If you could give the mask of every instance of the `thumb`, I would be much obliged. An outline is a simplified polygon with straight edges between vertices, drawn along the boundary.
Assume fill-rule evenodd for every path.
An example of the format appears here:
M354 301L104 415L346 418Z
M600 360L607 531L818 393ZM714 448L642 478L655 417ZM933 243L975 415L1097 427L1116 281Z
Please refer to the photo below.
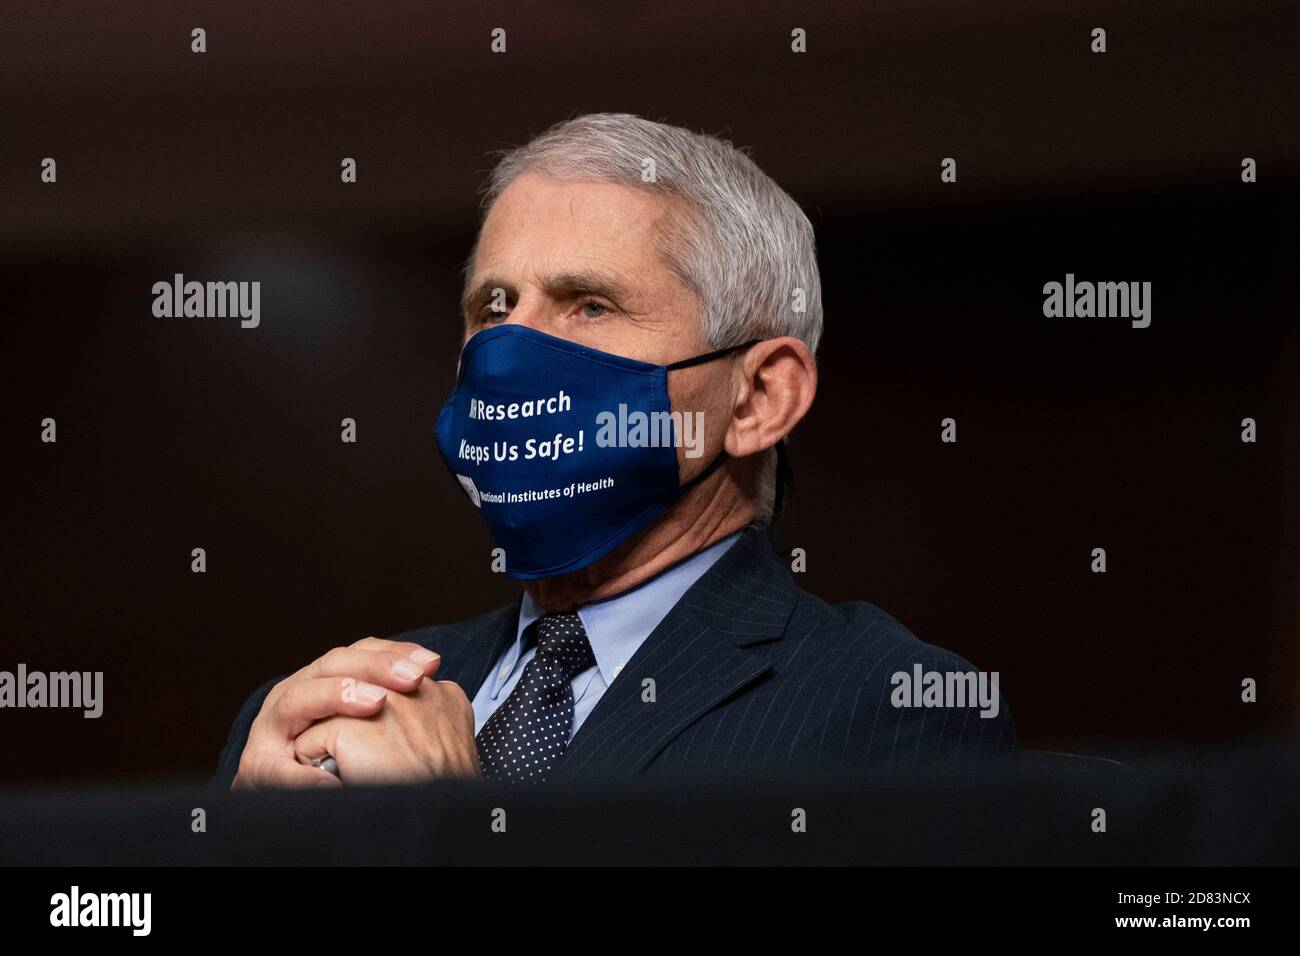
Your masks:
M294 757L299 763L310 765L314 758L334 755L334 745L336 737L336 720L326 719L312 724L293 740Z

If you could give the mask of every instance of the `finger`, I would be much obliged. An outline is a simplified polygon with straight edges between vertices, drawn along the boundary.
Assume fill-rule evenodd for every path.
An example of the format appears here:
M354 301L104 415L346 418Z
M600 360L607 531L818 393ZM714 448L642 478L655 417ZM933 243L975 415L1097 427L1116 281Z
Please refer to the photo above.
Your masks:
M310 765L314 758L332 755L332 744L326 721L313 724L296 737L293 743L293 751L295 760L301 764Z
M438 653L418 643L402 641L395 641L372 636L368 636L353 643L350 647L366 650L381 650L393 651L420 661L426 660L431 653L436 658Z
M463 712L467 711L472 713L473 709L472 703L461 686L453 680L438 680L436 684L448 698L455 708Z
M389 647L370 649L351 647L333 649L306 667L300 674L299 678L352 677L405 693L414 690L421 680L437 672L441 657L415 645L420 654L414 658L415 651L407 652L400 646L385 642Z
M362 717L374 714L383 707L387 691L384 687L348 676L297 680L288 683L277 699L269 715L277 739L288 741L297 736L315 721L339 714Z
M337 788L342 786L342 782L332 774L322 769L300 764L285 756L268 756L254 757L249 768L249 778L256 781L255 789L296 788Z
M281 788L335 789L343 786L342 781L331 772L315 767L302 765L287 759L275 763L271 786Z

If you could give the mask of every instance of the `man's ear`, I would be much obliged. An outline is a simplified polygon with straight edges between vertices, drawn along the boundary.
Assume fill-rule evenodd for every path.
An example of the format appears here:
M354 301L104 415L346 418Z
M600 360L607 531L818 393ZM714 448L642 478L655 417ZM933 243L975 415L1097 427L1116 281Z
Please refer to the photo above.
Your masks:
M816 360L804 341L793 337L782 337L762 341L750 347L736 364L736 373L741 380L736 391L732 419L723 445L730 456L740 458L755 454L773 446L788 434L807 413L815 397L817 382Z

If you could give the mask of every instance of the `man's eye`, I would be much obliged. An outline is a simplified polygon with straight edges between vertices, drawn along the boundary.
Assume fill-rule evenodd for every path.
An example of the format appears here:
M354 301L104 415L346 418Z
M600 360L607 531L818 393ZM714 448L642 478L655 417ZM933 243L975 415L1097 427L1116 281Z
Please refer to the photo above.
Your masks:
M594 320L602 318L611 313L612 310L600 302L593 300L586 300L581 306L583 317ZM600 310L594 313L593 310Z

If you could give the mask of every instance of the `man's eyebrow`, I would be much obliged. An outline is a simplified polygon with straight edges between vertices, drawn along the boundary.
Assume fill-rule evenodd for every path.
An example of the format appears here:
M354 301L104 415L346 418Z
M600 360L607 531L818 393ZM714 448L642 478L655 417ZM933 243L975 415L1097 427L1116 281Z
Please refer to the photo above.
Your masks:
M461 299L461 307L462 317L468 320L472 317L493 297L495 290L499 288L505 291L507 298L511 291L511 286L499 279L487 277L472 290L467 289Z
M599 295L621 303L631 297L631 291L627 285L611 274L599 271L566 271L547 277L542 284L551 295L557 292L571 293L578 292Z

